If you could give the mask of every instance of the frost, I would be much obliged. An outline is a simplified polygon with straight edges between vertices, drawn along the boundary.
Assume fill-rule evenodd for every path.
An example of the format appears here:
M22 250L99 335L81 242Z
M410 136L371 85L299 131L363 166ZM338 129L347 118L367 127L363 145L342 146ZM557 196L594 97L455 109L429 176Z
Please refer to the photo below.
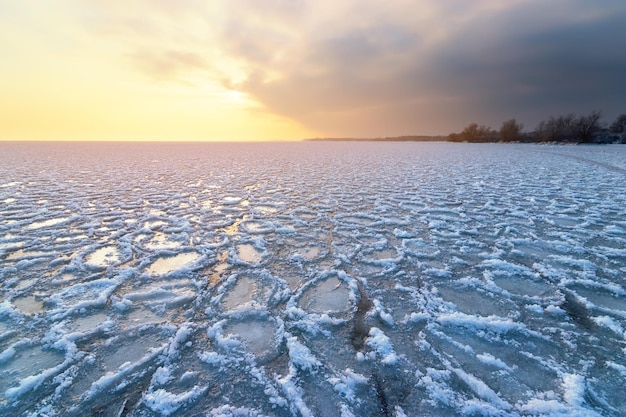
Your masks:
M0 152L0 308L0 415L171 415L244 416L491 415L495 416L624 415L626 316L624 277L626 270L626 196L623 171L626 146L589 147L518 144L376 143L302 143L226 144L11 144Z
M322 364L315 358L307 347L299 342L297 338L292 336L287 336L286 339L289 352L289 357L292 363L300 369L303 370L314 371Z
M395 365L398 361L398 356L394 350L390 340L383 331L375 327L372 327L369 332L369 336L366 340L366 344L373 349L378 357L380 357L382 363L389 365Z
M157 390L153 392L147 392L144 396L143 400L148 407L153 411L158 413L164 416L168 416L179 410L182 407L191 402L201 395L206 392L207 388L195 387L192 390L181 394L174 394L162 389Z

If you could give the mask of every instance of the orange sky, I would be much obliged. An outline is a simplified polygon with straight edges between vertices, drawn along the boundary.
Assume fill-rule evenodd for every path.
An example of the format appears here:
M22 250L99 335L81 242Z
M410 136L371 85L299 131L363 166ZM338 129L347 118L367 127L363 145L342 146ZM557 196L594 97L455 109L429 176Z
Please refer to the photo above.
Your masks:
M446 135L474 122L498 128L501 122L515 116L530 130L548 116L602 110L607 122L624 110L626 57L616 53L625 37L626 4L621 0L590 1L586 0L473 0L215 0L0 0L0 140L290 140L314 137L374 137L413 134Z
M152 2L38 0L0 1L0 47L3 57L0 61L0 140L288 140L314 136L315 132L292 119L270 111L251 96L225 84L236 80L242 70L226 57L220 58L220 50L212 43L210 30L195 32L176 11L176 2L163 0ZM197 52L201 49L206 55L206 61L221 60L213 67L195 67L192 59L186 61L186 49Z

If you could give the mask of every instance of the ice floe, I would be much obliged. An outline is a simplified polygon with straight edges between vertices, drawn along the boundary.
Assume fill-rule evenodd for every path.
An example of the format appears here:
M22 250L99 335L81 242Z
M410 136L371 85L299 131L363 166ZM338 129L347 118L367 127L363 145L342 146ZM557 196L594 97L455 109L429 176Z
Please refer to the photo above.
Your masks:
M607 147L422 143L98 144L7 145L0 156L0 415L207 416L334 416L491 415L495 416L626 415L626 228L625 147ZM46 152L62 150L51 160Z

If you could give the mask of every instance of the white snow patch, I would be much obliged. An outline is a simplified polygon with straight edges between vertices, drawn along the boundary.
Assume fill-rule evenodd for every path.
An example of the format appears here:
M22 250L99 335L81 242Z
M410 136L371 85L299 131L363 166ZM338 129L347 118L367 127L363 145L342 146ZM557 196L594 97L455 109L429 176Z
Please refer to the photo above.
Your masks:
M193 401L207 391L208 387L200 387L194 386L192 390L181 394L174 394L163 389L159 389L155 391L150 391L144 394L143 401L152 411L159 413L164 416L168 416L179 410L183 406Z
M383 331L376 327L372 327L369 332L369 335L365 342L370 348L374 349L376 355L380 357L383 364L392 365L396 364L398 361L398 357L394 349L390 340Z
M286 333L286 340L289 353L290 361L301 370L307 370L314 373L321 364L310 351L306 346L299 342L297 338Z

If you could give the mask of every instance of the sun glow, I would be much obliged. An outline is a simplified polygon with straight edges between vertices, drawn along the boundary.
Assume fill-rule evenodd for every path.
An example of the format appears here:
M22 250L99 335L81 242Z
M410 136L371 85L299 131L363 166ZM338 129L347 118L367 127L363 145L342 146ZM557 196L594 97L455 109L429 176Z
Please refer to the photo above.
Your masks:
M26 1L0 5L0 48L3 52L0 68L0 140L105 140L122 141L163 140L210 141L291 140L316 135L296 121L273 113L252 96L240 89L229 87L245 79L243 67L219 53L210 41L203 50L193 43L168 46L169 39L160 39L158 33L143 33L155 30L167 32L163 27L133 26L107 27L108 22L81 15L86 10L70 2L59 8L54 0ZM171 16L166 18L156 13L146 16L146 21L171 23Z
M247 100L247 98L245 94L239 91L235 90L229 90L227 93L227 98L232 102L242 102Z

